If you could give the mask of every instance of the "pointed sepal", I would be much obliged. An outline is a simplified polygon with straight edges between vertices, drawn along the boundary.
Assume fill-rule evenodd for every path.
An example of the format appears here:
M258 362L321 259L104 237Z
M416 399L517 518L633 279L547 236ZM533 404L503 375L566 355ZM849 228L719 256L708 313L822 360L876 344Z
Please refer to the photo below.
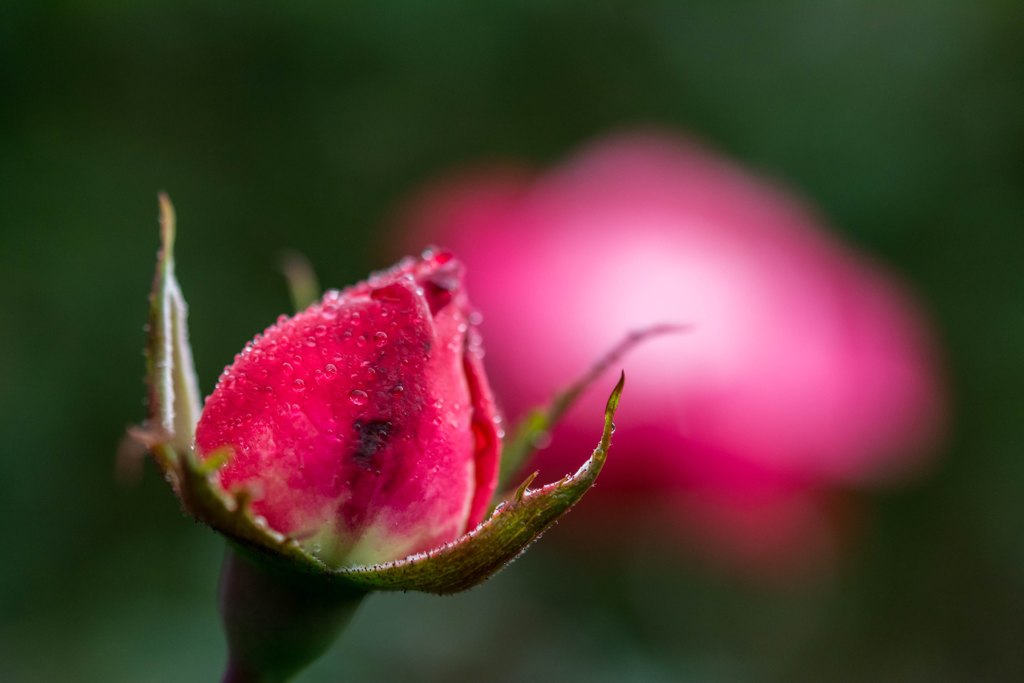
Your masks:
M440 594L454 593L468 589L484 581L516 558L535 540L580 500L593 485L607 457L614 426L613 419L625 381L624 373L606 403L603 431L598 445L589 459L574 473L554 483L532 490L528 488L535 474L525 481L507 501L497 507L489 518L468 534L439 548L399 560L369 567L356 567L339 570L335 574L346 582L368 590L411 590Z
M132 434L150 449L162 470L173 479L176 475L178 454L190 449L201 408L201 402L188 334L186 304L175 275L174 244L176 230L174 209L166 193L159 194L161 246L151 292L146 355L146 381L148 388L148 420L144 426L133 430Z
M215 472L231 455L227 451L200 462L192 448L195 430L201 409L201 402L187 328L187 307L175 274L174 246L176 234L175 212L168 197L164 193L159 194L161 242L150 298L150 311L146 352L146 381L148 389L148 418L143 425L130 430L130 436L145 446L175 490L187 511L201 521L239 541L269 549L303 565L310 565L318 571L323 569L292 541L275 532L251 513L247 491L226 493L214 481Z
M638 345L653 337L689 330L689 326L676 324L659 324L638 330L629 334L600 358L588 371L554 397L547 405L534 408L511 430L511 436L504 445L500 464L497 499L507 497L509 486L522 476L521 471L536 450L549 440L551 431L562 417L594 382L610 367L614 365Z

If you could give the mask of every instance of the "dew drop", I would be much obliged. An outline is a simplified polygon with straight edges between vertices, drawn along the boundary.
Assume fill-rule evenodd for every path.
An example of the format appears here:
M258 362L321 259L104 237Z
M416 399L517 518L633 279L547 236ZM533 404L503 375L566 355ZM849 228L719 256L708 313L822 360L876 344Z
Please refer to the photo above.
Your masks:
M368 400L368 396L366 392L362 390L358 389L353 389L349 394L349 398L352 403L358 406L361 406L366 404Z
M326 335L327 331L327 327L322 324L321 325L317 325L314 331L315 335L319 337Z
M311 348L317 346L316 338L312 335L306 337L305 341L305 345Z
M293 382L293 391L300 393L304 391L306 387L304 381L300 378L296 378Z
M386 346L388 342L388 336L386 332L382 331L379 331L374 334L375 345L379 348Z
M332 363L328 363L324 368L324 372L328 377L332 377L336 375L338 371L337 367Z

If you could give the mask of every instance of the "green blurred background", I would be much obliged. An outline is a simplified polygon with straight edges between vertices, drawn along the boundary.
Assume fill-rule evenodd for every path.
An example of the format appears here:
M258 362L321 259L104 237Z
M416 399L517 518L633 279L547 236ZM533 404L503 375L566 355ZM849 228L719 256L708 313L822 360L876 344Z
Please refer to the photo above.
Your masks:
M783 585L750 583L652 552L658 541L643 532L603 569L562 549L556 532L485 587L449 599L407 594L371 597L339 643L302 681L1024 681L1024 391L1024 5L1018 1L760 0L296 3L242 2L5 2L0 12L0 509L7 539L0 553L0 681L208 681L219 675L223 646L213 600L222 542L184 517L150 465L133 486L114 480L114 452L125 427L142 418L143 323L156 243L156 190L169 190L180 214L179 275L192 308L193 340L204 393L242 344L289 306L275 263L284 246L308 253L326 285L344 285L385 264L385 229L399 202L424 181L454 166L500 157L549 164L596 136L636 123L690 130L742 162L801 187L852 242L889 264L918 291L936 320L946 351L954 414L947 445L930 477L902 490L872 494L870 526L838 575Z

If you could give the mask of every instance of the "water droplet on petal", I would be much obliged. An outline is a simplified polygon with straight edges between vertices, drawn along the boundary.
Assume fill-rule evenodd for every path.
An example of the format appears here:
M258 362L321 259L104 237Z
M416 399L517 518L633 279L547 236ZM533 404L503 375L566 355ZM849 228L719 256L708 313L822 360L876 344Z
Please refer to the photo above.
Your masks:
M300 393L304 391L306 387L304 381L300 378L296 378L293 383L293 391Z
M386 346L388 342L388 335L383 331L377 331L374 336L375 345L379 348Z
M352 403L358 406L361 406L366 404L368 400L368 395L365 391L358 389L354 389L349 394L349 398Z

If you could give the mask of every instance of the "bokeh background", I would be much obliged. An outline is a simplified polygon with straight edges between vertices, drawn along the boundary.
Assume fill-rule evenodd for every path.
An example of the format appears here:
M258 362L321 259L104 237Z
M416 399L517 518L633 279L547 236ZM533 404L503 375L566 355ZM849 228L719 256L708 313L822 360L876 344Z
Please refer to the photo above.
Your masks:
M370 598L335 648L301 680L692 681L1014 681L1024 679L1024 397L1024 277L1024 12L1019 1L950 0L525 2L221 3L6 0L0 7L0 510L6 525L0 560L0 681L215 681L224 651L213 600L222 542L181 515L176 501L149 465L134 483L116 480L114 454L125 427L142 418L143 324L157 238L155 192L169 190L180 213L179 276L191 305L192 336L204 393L242 344L289 306L275 262L285 246L306 252L328 286L351 283L384 263L396 208L423 182L454 167L499 157L548 164L597 136L638 123L690 131L740 162L801 189L849 241L900 274L930 310L944 349L953 420L931 474L904 488L858 494L871 518L855 549L835 573L787 582L757 582L664 552L656 535L641 529L607 562L582 561L556 531L495 580L461 596L380 595Z

